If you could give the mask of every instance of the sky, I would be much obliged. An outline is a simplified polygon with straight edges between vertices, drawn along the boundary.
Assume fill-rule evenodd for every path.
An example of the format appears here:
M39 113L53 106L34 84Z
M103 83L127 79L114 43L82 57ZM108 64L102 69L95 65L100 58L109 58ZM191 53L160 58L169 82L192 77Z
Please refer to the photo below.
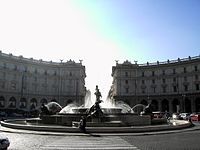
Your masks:
M76 61L83 60L83 64L86 68L86 86L93 94L95 91L95 86L98 85L103 97L101 98L105 100L112 83L112 66L115 66L115 60L119 60L119 64L127 60L131 61L133 64L135 60L140 64L148 62L164 61L191 56L196 56L200 54L200 0L0 0L0 50L4 53L11 53L17 56L22 55L27 58L42 59L46 61L51 61L60 62L61 58L65 62L71 59Z

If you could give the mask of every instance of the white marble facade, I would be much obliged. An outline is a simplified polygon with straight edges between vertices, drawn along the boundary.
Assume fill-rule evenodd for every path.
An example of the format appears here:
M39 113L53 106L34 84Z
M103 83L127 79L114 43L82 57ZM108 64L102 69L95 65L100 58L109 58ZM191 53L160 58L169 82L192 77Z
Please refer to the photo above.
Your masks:
M3 109L11 108L12 109L18 109L31 110L39 107L42 103L46 103L52 101L57 101L60 105L65 106L69 103L74 102L78 104L82 104L86 93L85 80L86 75L85 72L85 66L82 65L82 60L78 63L71 60L64 62L65 61L59 62L49 62L41 60L36 60L32 58L29 59L22 56L14 56L11 54L5 54L0 51L0 108Z
M120 64L121 63L116 62L116 66L112 66L112 71L113 83L111 87L110 93L110 97L116 101L124 101L130 105L130 106L134 106L136 104L141 103L143 104L152 103L155 112L156 111L181 112L195 112L200 111L200 55L195 57L190 57L182 59L178 58L177 60L168 60L165 62L159 62L154 63L138 64L137 62L133 63L126 61Z

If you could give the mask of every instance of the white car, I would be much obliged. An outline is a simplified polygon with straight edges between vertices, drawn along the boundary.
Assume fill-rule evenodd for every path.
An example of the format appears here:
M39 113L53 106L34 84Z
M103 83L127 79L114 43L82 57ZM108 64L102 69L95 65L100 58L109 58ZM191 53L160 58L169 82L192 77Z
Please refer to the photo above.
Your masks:
M189 113L182 113L179 115L180 119L187 120L189 119L190 115Z
M9 148L10 143L9 139L6 137L0 136L0 150L7 150L8 146Z

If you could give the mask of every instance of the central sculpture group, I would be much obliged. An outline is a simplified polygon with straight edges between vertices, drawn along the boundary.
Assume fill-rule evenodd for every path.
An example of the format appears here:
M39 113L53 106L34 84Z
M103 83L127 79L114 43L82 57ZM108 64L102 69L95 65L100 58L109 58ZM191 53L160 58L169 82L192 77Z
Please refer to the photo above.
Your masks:
M97 85L96 86L95 93L96 99L94 103L91 107L87 108L88 107L72 107L70 112L64 112L65 108L62 108L59 104L55 102L51 102L47 104L42 104L41 109L40 118L40 122L43 124L51 124L62 125L66 126L79 127L82 132L86 132L86 126L89 127L95 127L99 128L106 127L123 127L134 126L149 125L151 124L152 116L152 112L151 105L146 106L146 107L143 111L141 116L136 113L129 111L126 113L122 113L122 108L120 107L115 107L117 106L106 108L108 107L101 107L100 104L104 101L100 99L102 96L100 91Z
M81 131L86 132L86 128L85 130L87 118L89 118L94 119L94 118L99 122L100 122L102 117L103 117L103 111L101 110L100 103L103 102L100 98L102 97L101 92L99 90L97 85L96 84L96 89L94 90L96 90L94 94L96 95L96 99L95 104L88 110L90 111L86 111L87 116L86 117L82 116L81 117L79 127Z

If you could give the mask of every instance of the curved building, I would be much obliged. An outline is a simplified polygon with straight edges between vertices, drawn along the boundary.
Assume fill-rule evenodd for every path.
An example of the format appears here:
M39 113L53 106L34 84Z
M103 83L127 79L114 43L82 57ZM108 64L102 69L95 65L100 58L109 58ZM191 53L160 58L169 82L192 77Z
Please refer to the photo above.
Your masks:
M86 91L85 84L85 76L86 78L85 70L85 66L82 65L82 61L75 63L74 61L70 60L66 62L62 62L58 63L50 61L50 62L45 61L41 60L36 60L32 58L28 59L21 56L18 57L11 54L5 54L0 51L0 109L3 110L14 110L16 109L29 111L41 106L42 103L46 103L52 101L58 102L60 105L65 106L69 103L74 102L78 104L82 104L83 103Z
M130 61L126 61L120 65L117 61L115 66L112 67L112 73L113 81L110 92L110 96L116 101L123 101L127 103L131 106L133 106L139 103L147 105L147 103L151 103L153 107L153 111L157 111L179 112L200 112L200 56L190 57L182 59L178 58L177 60L169 60L165 62L148 63L144 64L137 64L136 61L133 65Z

